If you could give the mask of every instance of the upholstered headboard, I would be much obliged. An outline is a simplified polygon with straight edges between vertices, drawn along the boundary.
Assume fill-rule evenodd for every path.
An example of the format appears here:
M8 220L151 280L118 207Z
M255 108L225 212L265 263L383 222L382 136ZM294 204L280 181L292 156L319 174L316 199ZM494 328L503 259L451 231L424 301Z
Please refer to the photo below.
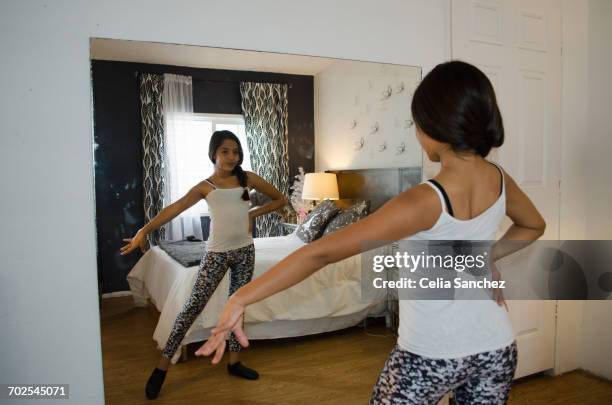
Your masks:
M422 182L422 169L418 167L400 168L364 169L338 170L328 170L327 172L337 174L340 201L338 205L343 206L343 200L353 201L356 200L370 200L371 204L370 210L373 212L394 196Z

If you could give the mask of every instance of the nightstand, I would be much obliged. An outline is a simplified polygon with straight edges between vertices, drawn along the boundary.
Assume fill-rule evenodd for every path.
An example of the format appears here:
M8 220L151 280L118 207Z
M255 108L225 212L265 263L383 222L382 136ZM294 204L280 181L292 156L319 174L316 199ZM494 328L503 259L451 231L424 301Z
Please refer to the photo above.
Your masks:
M281 222L279 225L280 232L282 236L290 234L294 232L297 227L299 226L298 224Z

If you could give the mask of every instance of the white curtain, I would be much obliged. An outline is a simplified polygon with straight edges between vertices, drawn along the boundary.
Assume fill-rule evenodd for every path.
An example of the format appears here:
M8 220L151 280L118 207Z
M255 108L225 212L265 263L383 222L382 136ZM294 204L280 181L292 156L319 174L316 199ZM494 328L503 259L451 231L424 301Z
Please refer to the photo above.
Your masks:
M183 197L184 190L196 184L189 185L181 184L181 177L177 175L182 156L178 156L176 141L177 137L188 136L193 119L192 77L170 74L164 74L164 84L163 105L166 148L165 157L165 168L164 172L165 180L164 207ZM194 206L184 212L168 224L166 232L166 239L175 240L180 240L192 235L202 240L202 234L199 210ZM202 158L208 158L204 152Z

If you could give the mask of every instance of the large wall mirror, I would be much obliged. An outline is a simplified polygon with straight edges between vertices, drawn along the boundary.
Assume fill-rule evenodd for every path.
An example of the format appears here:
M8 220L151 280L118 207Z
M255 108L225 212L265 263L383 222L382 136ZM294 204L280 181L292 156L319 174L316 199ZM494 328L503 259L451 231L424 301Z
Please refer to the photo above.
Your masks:
M96 216L99 289L101 296L102 335L107 399L123 400L121 390L141 392L148 374L169 335L174 320L193 285L210 223L205 199L172 221L154 240L146 254L136 252L124 257L119 254L123 239L131 237L153 213L183 195L189 188L212 174L213 166L207 155L212 132L227 129L238 136L244 151L243 168L267 178L279 178L283 186L276 186L290 197L293 185L303 173L326 172L337 174L345 209L374 200L373 210L392 196L421 181L422 151L417 141L409 107L413 93L421 78L421 67L241 50L96 38L91 40L91 70L93 90ZM341 264L346 277L338 284L324 272L311 284L297 285L304 290L286 291L249 308L246 316L247 332L252 339L280 339L338 331L355 325L370 317L384 317L389 311L384 296L377 302L363 303L359 286L360 265L357 257ZM305 243L295 237L296 208L290 205L274 221L254 229L256 253L255 277ZM229 280L227 274L191 328L172 361L189 358L188 345L206 339L227 297ZM360 184L361 190L343 190L343 184ZM135 367L141 371L126 379L129 367ZM384 362L386 351L375 361ZM113 398L109 397L109 387L113 387ZM194 379L180 384L197 383Z

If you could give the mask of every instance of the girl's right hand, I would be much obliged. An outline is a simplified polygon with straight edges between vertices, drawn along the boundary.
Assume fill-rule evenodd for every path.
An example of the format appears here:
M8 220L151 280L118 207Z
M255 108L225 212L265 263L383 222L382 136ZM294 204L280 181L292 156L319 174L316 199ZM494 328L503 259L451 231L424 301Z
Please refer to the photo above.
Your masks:
M211 360L212 364L217 364L222 359L226 345L225 341L229 333L233 332L240 345L246 348L250 345L243 329L243 322L245 306L237 300L233 295L227 302L225 307L219 318L217 325L212 329L210 338L195 352L196 356L208 356L214 352L215 354Z
M249 211L248 214L248 234L251 235L252 235L253 229L253 224L254 220L256 217L253 212L254 211Z
M127 255L139 247L142 253L146 252L145 251L146 243L145 236L139 230L133 238L127 238L122 240L128 243L122 247L121 246L120 253L122 255Z

